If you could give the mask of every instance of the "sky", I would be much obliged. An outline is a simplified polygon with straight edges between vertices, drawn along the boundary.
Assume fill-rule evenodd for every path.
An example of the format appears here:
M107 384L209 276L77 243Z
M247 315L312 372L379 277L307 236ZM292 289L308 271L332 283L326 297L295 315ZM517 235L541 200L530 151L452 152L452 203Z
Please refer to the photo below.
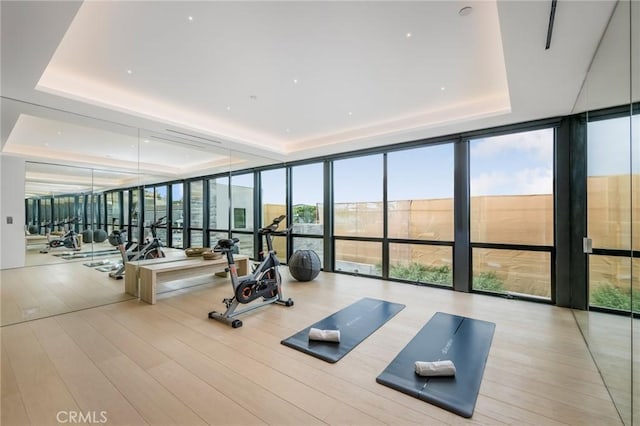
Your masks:
M551 194L553 190L553 151L554 129L540 130L470 140L470 196L536 194ZM439 198L453 198L454 165L453 160L453 143L439 145L389 152L388 157L388 200L399 200ZM334 161L334 199L335 203L352 202L371 202L382 201L383 174L383 154L364 156ZM629 119L623 119L589 123L588 175L595 175L629 173ZM321 163L293 167L293 204L321 204L323 197L323 168ZM265 203L285 203L285 174L283 169L262 172L263 196ZM640 116L635 116L633 124L634 137L640 141ZM634 154L634 170L640 173L640 148ZM234 176L234 183L252 187L253 181L248 177L244 181Z
M470 190L472 196L489 195L550 194L553 190L553 129L545 129L536 131L472 140L470 144ZM388 200L396 200L442 198L453 198L454 163L453 158L453 143L388 153ZM361 202L382 200L382 155L378 154L359 158L341 160L334 162L335 202Z
M628 174L632 164L634 173L640 173L640 115L634 115L630 126L629 117L592 122L588 123L588 133L587 168L589 176L596 176ZM630 150L630 137L633 133L633 140L637 141L634 152ZM633 163L629 162L633 156Z
M470 146L470 196L497 195L542 194L551 194L553 190L553 148L554 132L552 128L540 130L472 140Z

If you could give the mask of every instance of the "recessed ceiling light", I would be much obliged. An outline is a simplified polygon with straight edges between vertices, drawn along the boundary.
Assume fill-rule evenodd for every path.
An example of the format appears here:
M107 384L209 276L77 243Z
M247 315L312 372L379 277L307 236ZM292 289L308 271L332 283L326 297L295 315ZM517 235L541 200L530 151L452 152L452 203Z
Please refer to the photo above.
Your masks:
M411 32L407 32L406 34L406 38L411 38L412 34Z
M470 6L466 6L462 8L458 11L459 16L467 16L471 14L473 10L474 9Z
M193 21L194 17L193 19L193 16L188 16L188 18L186 18L190 21Z
M57 131L57 135L61 135L62 133L62 131Z
M290 128L286 128L285 130L288 134L289 132L290 134L291 130Z
M49 146L49 143L47 142L44 143L45 146Z
M232 110L231 109L231 106L227 106L226 109L228 111Z
M148 139L144 139L144 140L145 143L149 143L149 140Z
M350 110L347 114L350 116L354 115L353 114Z
M131 75L133 73L131 69L127 69L127 74Z
M447 88L444 86L443 86L439 89L442 91L443 91Z
M293 83L296 84L300 81L297 79L293 79Z

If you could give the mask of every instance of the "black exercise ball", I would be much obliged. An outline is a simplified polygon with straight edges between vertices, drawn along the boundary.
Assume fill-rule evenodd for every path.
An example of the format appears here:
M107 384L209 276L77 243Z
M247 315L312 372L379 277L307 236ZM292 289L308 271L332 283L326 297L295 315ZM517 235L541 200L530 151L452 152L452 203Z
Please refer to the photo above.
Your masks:
M93 233L93 240L95 243L99 243L104 242L107 238L108 237L106 231L102 229L95 229Z
M39 232L39 227L35 225L29 225L28 228L28 233L32 235L38 234Z
M320 258L316 252L312 250L297 250L292 256L289 261L289 269L291 276L299 281L310 281L317 277L321 268Z
M126 232L124 231L118 230L114 230L108 237L108 239L109 243L113 246L117 246L126 242Z
M85 229L87 230L82 231L81 236L82 234L83 243L92 243L93 241L93 231L89 229Z

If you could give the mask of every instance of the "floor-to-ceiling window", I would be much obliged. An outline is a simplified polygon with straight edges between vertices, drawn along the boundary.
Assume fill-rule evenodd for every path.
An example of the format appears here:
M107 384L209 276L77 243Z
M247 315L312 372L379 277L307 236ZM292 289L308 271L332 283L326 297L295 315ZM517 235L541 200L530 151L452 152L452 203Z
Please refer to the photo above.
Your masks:
M184 182L171 184L171 246L177 248L183 248L184 240Z
M254 257L254 240L253 231L254 227L253 223L254 217L253 213L254 209L253 197L254 181L254 173L245 173L247 174L231 175L231 220L232 236L239 239L238 247L240 253Z
M50 233L53 229L53 225L51 201L52 200L50 197L40 198L39 209L39 213L38 215L40 219L41 231L43 233Z
M143 191L144 207L144 217L143 221L144 231L144 236L143 240L147 240L150 236L150 226L155 220L155 188L151 186L152 187L144 187Z
M552 298L552 270L554 239L554 197L553 193L554 171L554 128L543 129L475 139L470 140L470 235L472 251L473 290L531 296L547 299Z
M166 245L167 231L166 219L167 215L167 185L161 185L157 186L149 186L144 188L144 234L145 240L153 238L153 232L157 233L156 236ZM160 223L152 229L151 225L155 223Z
M333 161L334 233L334 270L376 276L381 276L382 272L383 202L383 154L376 154Z
M140 240L140 222L142 218L142 214L139 201L140 188L132 188L130 192L131 199L129 211L130 222L130 232L129 239L130 241L139 242Z
M287 188L285 167L280 169L262 171L260 174L261 190L260 192L262 208L261 207L262 225L265 226L271 224L273 219L286 214L286 192ZM272 236L274 250L278 253L283 261L285 261L287 250L287 238L283 236ZM279 224L279 231L285 230L291 219L287 218ZM262 250L267 251L266 243L263 239L262 243Z
M168 227L167 223L168 213L168 185L161 185L156 187L155 186L154 201L154 213L155 211L154 219L160 223L156 230L157 236L163 244L167 244L167 231ZM161 218L165 218L161 222Z
M188 230L189 234L189 245L192 247L203 247L204 239L204 195L203 191L204 185L204 180L195 180L189 182L189 226Z
M120 197L121 191L113 191L106 193L106 207L107 233L111 233L115 229L120 229L121 224L120 221L121 212Z
M454 190L454 152L452 143L444 144L391 152L387 156L387 233L389 245L389 277L408 281L452 286L453 281L452 276L454 228L453 194Z
M324 252L323 241L324 225L323 216L324 210L323 185L324 173L323 163L314 163L291 167L292 218L291 218L293 241L293 251L300 250L314 250L319 256L322 262Z
M209 179L208 182L209 187L208 200L208 210L209 220L208 227L210 246L215 246L218 240L228 238L229 234L229 176L222 176Z

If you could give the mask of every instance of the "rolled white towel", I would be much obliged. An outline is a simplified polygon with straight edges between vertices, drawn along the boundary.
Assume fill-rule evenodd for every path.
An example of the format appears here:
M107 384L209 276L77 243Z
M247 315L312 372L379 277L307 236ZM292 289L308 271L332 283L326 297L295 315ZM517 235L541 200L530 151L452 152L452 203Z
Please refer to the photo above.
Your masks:
M325 330L314 328L309 329L309 339L314 340L334 342L340 342L340 330Z
M423 376L451 376L455 375L456 370L455 366L453 362L449 360L445 360L441 361L435 361L431 362L417 361L415 363L415 370L418 375Z

